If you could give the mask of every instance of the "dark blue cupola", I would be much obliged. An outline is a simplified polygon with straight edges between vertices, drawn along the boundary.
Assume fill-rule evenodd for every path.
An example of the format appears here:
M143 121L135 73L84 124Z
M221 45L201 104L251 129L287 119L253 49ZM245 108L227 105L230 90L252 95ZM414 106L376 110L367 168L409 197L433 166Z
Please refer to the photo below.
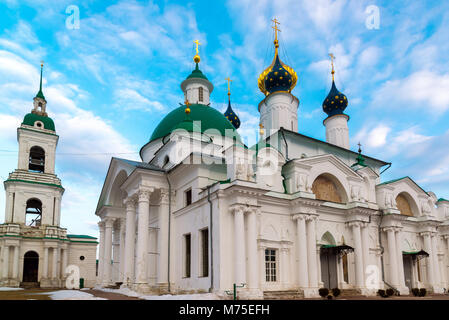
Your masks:
M280 31L277 27L278 21L274 18L275 25L273 28L275 31L275 41L274 39L275 52L274 57L272 62L260 75L258 79L258 86L261 92L267 96L275 92L291 92L296 85L298 77L294 69L282 62L280 58L278 53L279 43L277 37L277 32Z
M331 55L332 61L332 86L330 91L328 95L322 104L323 110L329 117L339 114L343 114L344 111L348 105L348 101L346 96L337 89L335 84L334 77L335 73L333 63L333 55Z
M230 82L233 81L229 79L229 76L226 80L228 81L228 106L224 114L224 115L231 123L235 128L236 129L238 129L239 128L241 123L239 117L236 115L231 106L230 95L231 95L230 90Z

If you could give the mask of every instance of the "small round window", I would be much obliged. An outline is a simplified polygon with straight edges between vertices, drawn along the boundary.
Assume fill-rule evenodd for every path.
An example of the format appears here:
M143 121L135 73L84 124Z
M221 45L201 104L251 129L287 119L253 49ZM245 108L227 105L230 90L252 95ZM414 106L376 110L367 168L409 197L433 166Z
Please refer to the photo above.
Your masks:
M80 260L82 261L86 259L85 258L84 256L80 256Z
M35 124L35 126L39 128L43 128L43 123L40 121L36 121Z

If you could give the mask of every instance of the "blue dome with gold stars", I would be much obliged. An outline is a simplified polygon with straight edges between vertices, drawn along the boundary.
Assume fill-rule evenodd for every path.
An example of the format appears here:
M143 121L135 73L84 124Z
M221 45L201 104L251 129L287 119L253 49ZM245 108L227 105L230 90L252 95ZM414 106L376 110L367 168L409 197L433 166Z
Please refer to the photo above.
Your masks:
M293 68L283 63L279 57L278 51L279 45L276 33L276 39L274 40L275 50L275 54L272 62L260 75L258 81L258 86L261 92L267 96L272 93L277 92L291 92L296 85L298 78L296 73Z
M332 86L330 91L328 95L322 104L323 110L329 117L339 114L344 114L343 112L346 108L348 105L348 101L346 96L337 89L334 81L332 81Z
M229 100L227 109L224 114L224 115L231 123L235 128L236 129L238 129L239 128L241 123L239 118L232 109L230 99Z

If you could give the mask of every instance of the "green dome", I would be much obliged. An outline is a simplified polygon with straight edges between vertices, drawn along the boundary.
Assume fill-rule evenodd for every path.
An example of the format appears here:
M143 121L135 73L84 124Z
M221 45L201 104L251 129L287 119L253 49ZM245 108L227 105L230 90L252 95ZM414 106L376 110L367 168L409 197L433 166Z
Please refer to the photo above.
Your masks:
M194 78L199 78L203 79L208 80L207 78L198 67L198 63L196 63L196 68L192 72L187 78L187 79Z
M26 114L22 123L23 124L31 126L35 126L34 125L36 121L40 121L44 124L44 128L48 130L55 131L55 126L53 120L49 117L40 115L33 113L30 113Z
M201 121L201 133L209 129L215 129L219 131L222 136L226 136L226 130L232 130L232 133L235 134L237 141L241 141L240 137L231 123L224 115L212 107L199 104L193 104L189 106L191 110L189 117L191 121ZM195 128L198 128L192 124L194 122L186 121L185 106L183 105L170 112L158 125L151 136L150 141L165 137L177 128L182 128L187 130Z

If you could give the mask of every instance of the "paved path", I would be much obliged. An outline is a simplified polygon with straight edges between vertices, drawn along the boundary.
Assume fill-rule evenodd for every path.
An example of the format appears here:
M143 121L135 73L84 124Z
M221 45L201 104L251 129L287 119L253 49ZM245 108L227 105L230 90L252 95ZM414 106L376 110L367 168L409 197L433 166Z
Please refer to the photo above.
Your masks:
M142 300L136 297L130 297L122 294L109 292L105 292L100 290L92 289L88 290L84 290L82 291L93 295L96 297L104 298L110 300Z

